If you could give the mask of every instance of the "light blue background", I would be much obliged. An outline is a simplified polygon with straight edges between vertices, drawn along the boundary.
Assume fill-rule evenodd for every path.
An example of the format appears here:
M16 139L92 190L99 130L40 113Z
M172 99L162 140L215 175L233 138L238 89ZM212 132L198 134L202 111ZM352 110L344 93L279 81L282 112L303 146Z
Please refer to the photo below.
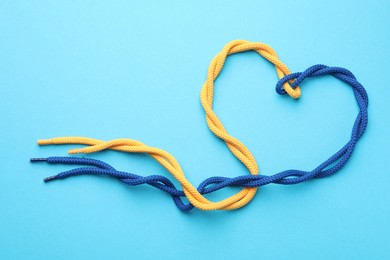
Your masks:
M152 258L277 259L389 259L390 210L389 137L390 90L388 84L390 30L389 23L390 1L289 1L114 1L2 1L0 5L0 99L1 108L0 169L0 259L148 259ZM352 71L366 88L370 98L368 127L348 165L335 176L292 186L269 185L260 189L256 197L248 206L233 212L203 212L196 209L186 215L177 209L168 195L147 186L131 188L114 179L86 175L44 185L42 178L70 168L65 166L31 165L28 158L62 155L72 146L37 147L36 139L70 135L88 136L107 140L123 137L136 139L171 152L181 164L189 180L197 185L204 179L214 175L237 176L248 172L230 153L224 144L212 135L206 125L199 95L210 61L225 44L234 39L246 39L270 44L292 71L301 71L317 63L346 67ZM270 175L289 168L311 170L347 142L357 111L357 106L350 87L330 77L306 81L302 86L302 98L297 102L276 94L274 89L277 79L273 67L254 52L231 56L216 83L215 110L230 133L245 143L257 159L262 174ZM164 169L147 156L104 152L87 156L102 159L119 169L144 175L161 174L173 179ZM232 189L209 196L215 201L236 191Z

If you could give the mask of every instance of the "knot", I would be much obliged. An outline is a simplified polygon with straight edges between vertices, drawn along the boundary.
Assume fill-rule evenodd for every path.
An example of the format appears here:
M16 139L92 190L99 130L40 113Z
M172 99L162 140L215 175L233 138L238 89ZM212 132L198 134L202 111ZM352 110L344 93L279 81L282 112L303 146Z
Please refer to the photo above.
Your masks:
M296 72L298 73L292 73L288 75L287 75L278 81L276 85L276 91L279 95L283 95L288 94L288 88L286 88L286 85L290 87L291 89L296 90L296 89L298 86L298 81L296 80L302 73L300 72ZM291 96L290 93L289 95Z
M338 67L330 67L322 64L318 64L310 67L302 72L291 73L291 74L285 76L278 81L276 85L276 92L281 95L289 94L291 97L288 87L286 90L286 84L290 84L288 86L297 91L299 85L307 78L320 76L327 75L332 75L341 80L352 86L351 84L356 80L355 76L348 70L344 68Z
M286 84L290 83L290 87L295 90L303 81L305 79L309 77L318 76L326 74L331 74L331 73L328 69L329 67L325 65L318 64L310 67L303 72L298 72L287 75L278 81L276 85L276 92L281 95L283 95L287 94L289 90L285 88Z

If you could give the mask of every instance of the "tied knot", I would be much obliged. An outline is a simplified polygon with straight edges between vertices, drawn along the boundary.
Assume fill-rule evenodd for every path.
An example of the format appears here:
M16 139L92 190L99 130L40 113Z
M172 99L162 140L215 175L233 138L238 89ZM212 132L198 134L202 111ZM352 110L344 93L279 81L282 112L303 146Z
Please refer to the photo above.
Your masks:
M299 89L299 85L307 78L328 75L332 75L350 85L355 85L356 79L354 75L348 70L344 68L338 67L331 67L320 64L312 66L302 72L298 72L289 74L285 76L278 81L276 85L276 92L281 95L289 94L291 96L289 89L286 88L286 85L294 90Z
M293 77L299 73L292 73L285 76L278 81L276 88L276 92L281 95L283 95L287 94L294 99L298 99L301 95L301 91L299 85L301 83L296 80L292 80L297 77Z

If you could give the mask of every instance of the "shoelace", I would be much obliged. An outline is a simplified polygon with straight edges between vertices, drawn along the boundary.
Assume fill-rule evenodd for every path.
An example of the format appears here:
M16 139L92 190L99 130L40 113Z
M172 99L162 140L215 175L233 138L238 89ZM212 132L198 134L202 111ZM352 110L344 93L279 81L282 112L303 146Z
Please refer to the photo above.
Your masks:
M182 186L183 191L177 190L171 182L163 176L144 177L117 171L110 166L90 168L80 168L57 175L53 179L82 174L101 174L110 175L118 178L130 185L148 184L164 190L172 195L177 206L183 210L189 210L194 206L203 210L236 209L248 204L255 194L258 187L269 183L294 184L314 178L322 178L333 174L342 168L350 158L357 142L365 131L368 119L367 114L368 99L366 91L349 70L336 67L328 67L324 65L315 65L302 72L291 74L287 67L280 61L272 48L264 44L239 40L228 43L212 61L208 71L208 77L201 91L201 101L206 114L206 121L211 131L225 142L234 155L247 167L251 174L234 178L214 177L205 180L197 189L187 180L179 164L173 156L167 152L158 148L148 146L139 141L128 139L118 139L106 142L95 139L83 137L61 137L38 141L39 145L58 144L82 144L90 146L83 148L70 150L69 154L82 153L91 153L109 149L133 153L148 153L172 174ZM280 79L276 86L277 93L282 95L287 94L294 98L298 98L300 94L299 84L306 78L327 75L332 75L350 85L353 89L359 108L359 113L354 124L350 141L326 161L310 172L298 170L289 170L270 176L258 176L258 169L256 161L248 149L237 139L229 135L212 109L213 93L213 83L219 74L228 55L249 50L254 50L274 64L278 75ZM234 195L218 202L212 202L202 195L231 185L244 187L241 191ZM179 198L185 194L191 204L185 205Z

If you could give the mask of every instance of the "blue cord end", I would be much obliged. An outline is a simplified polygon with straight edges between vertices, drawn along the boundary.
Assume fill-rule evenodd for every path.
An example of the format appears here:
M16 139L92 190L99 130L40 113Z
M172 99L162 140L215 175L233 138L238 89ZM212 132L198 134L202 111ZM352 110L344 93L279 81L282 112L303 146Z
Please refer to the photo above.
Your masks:
M30 162L46 162L47 160L47 158L32 158L31 157Z
M55 180L58 178L56 174L55 176L53 176L47 177L43 179L45 183Z

